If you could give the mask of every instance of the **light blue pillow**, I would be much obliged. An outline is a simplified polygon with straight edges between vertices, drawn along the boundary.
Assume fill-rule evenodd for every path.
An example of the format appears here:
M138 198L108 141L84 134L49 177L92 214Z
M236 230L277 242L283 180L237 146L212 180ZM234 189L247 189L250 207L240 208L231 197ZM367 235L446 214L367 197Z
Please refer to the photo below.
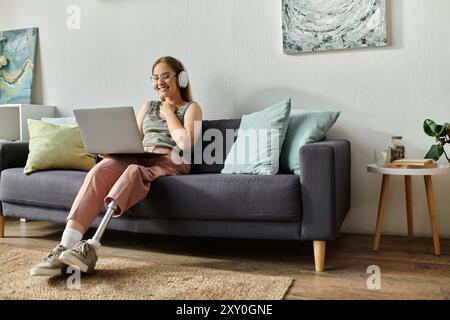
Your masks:
M279 167L279 157L286 132L288 123L291 106L291 99L287 99L264 110L243 116L240 125L237 139L231 148L224 162L224 167L221 172L227 174L236 173L269 175L278 173Z
M280 171L293 173L299 175L300 171L299 154L299 150L303 145L323 140L326 137L327 133L336 121L340 114L340 111L316 111L296 109L291 111L291 114L286 135L282 149L280 161Z
M45 117L41 118L41 121L57 125L66 125L77 126L77 123L75 117L62 117L56 118Z

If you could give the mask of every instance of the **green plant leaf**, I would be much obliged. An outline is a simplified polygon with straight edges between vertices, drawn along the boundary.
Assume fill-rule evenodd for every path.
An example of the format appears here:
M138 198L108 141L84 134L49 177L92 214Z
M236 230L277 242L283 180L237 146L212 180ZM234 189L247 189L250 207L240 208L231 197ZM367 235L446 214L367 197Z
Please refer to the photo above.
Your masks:
M444 137L447 135L448 137L450 134L450 123L444 123L443 126L444 129L445 127L445 133L441 135Z
M423 124L423 128L425 133L430 136L434 137L439 134L440 130L441 130L442 126L437 125L434 121L430 119L426 119Z
M449 125L448 123L444 123L446 124L442 125L441 129L438 134L440 138L441 137L445 137L447 134L449 130Z
M441 157L444 151L444 150L443 146L438 144L439 145L432 145L430 149L427 153L424 158L427 159L432 159L436 161Z

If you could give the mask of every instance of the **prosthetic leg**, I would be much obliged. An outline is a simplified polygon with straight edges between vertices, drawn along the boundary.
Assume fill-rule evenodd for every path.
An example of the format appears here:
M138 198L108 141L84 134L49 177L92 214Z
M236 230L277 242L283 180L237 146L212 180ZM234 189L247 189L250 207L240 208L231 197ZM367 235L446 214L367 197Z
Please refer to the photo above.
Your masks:
M81 270L82 272L91 273L94 271L96 263L98 259L97 252L95 251L101 247L100 241L105 231L106 227L114 213L118 208L116 203L113 199L108 205L107 211L95 233L92 239L85 241L81 241L72 248L64 251L59 255L58 261L66 265L71 266L75 266Z
M103 218L92 239L89 239L87 242L91 245L95 247L97 249L101 247L101 245L100 241L111 218L117 209L118 207L115 201L113 200L108 204L108 208L106 213Z

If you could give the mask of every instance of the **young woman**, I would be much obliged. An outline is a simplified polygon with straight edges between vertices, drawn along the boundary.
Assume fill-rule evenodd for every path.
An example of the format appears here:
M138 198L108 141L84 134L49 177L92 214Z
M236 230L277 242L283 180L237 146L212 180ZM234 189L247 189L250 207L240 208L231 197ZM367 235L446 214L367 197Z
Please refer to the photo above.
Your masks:
M139 112L137 118L138 125L143 141L145 151L162 153L166 155L157 157L127 156L118 156L100 155L104 159L88 172L69 213L66 226L60 244L53 248L43 261L31 269L31 275L39 275L52 276L62 274L62 269L68 265L75 265L85 272L93 272L97 258L96 249L99 245L94 242L80 240L98 215L103 205L113 210L113 217L118 217L125 211L146 197L152 181L162 176L188 174L190 170L189 161L180 156L180 150L188 151L193 146L200 132L194 132L194 122L203 120L201 107L192 98L188 76L181 62L172 57L162 57L155 62L152 68L153 88L160 97L160 101L151 101L144 103Z

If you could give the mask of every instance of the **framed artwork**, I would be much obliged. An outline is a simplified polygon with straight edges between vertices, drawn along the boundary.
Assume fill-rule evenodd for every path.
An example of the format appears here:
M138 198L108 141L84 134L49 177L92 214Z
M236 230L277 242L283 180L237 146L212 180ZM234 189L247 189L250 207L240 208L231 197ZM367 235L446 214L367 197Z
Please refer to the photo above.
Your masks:
M38 28L29 28L25 29L6 31L0 31L0 104L7 104L22 103L27 104L31 103L33 79L36 55Z
M354 48L387 46L386 23L386 0L282 0L283 53L295 53Z

